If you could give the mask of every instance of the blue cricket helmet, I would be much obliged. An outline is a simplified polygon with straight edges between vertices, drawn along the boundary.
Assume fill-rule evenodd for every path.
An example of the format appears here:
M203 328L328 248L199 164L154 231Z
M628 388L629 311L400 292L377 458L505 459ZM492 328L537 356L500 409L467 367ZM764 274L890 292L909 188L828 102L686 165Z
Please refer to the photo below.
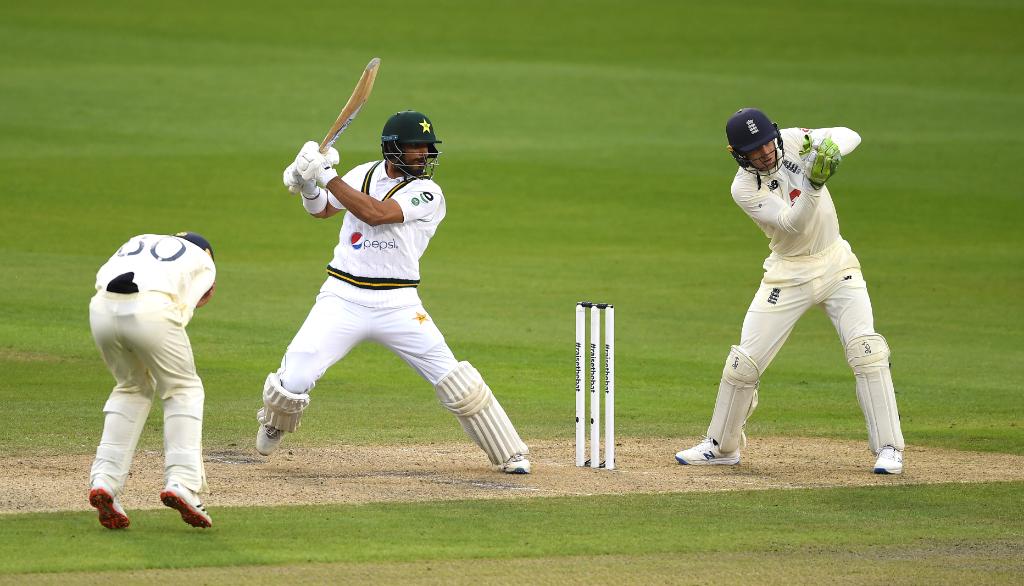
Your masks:
M776 157L776 166L769 172L774 172L781 161L781 152L783 148L783 141L777 125L763 112L756 108L743 108L734 113L728 120L726 126L726 133L729 145L729 151L741 168L758 174L747 155L756 149L774 140L779 151Z
M212 260L214 257L212 246L206 238L199 234L194 232L180 232L173 235L179 238L186 240L196 245L208 253Z

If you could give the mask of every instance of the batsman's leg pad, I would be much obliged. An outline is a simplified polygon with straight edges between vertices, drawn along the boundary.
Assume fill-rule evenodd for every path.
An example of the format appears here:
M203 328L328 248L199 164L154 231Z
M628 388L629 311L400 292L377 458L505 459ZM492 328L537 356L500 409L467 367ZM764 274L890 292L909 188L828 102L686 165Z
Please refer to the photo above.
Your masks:
M169 395L163 402L164 420L165 481L176 481L197 493L206 491L206 478L202 452L202 427L204 394L202 388L194 388Z
M266 380L263 393L264 407L257 412L257 419L262 424L269 425L283 431L290 432L296 431L300 425L302 414L310 402L310 396L306 393L298 394L287 391L282 385L276 373L270 373Z
M519 436L507 415L477 370L468 362L463 361L450 373L436 385L435 390L442 405L456 416L467 434L486 454L493 465L501 465L517 454L528 454L528 449Z
M744 427L747 420L757 406L760 369L753 359L739 346L732 346L724 368L714 411L707 435L713 442L721 455L734 453L745 445Z
M901 429L890 367L890 350L884 338L876 332L854 338L847 344L846 353L848 362L853 370L856 381L856 394L865 419L869 440L869 446L873 453L878 454L882 447L889 445L899 450L904 450L904 441Z

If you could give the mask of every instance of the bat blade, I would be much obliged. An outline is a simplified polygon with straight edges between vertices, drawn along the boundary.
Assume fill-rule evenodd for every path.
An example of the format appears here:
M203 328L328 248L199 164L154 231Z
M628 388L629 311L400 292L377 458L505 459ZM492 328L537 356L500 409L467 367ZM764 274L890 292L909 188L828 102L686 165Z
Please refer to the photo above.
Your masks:
M325 155L328 150L336 141L341 134L355 118L369 97L381 62L380 58L373 58L367 65L347 102L334 123L320 144L320 152Z

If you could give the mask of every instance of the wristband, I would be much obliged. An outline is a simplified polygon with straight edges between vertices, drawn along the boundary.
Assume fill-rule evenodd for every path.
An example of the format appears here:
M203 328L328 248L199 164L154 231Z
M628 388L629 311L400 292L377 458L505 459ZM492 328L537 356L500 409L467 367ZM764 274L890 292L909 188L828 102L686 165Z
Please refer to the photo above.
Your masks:
M328 199L326 190L317 187L317 194L311 198L304 193L302 193L302 203L307 212L313 215L323 212L327 205Z

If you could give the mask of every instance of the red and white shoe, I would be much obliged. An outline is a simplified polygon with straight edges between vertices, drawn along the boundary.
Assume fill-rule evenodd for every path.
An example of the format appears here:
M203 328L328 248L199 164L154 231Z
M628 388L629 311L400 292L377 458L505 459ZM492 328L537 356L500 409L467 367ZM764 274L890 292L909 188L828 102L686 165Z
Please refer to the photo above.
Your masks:
M212 520L199 498L194 492L175 481L170 481L160 494L160 498L164 505L178 511L184 522L194 527L207 528L212 527Z
M89 504L98 510L100 524L109 529L123 529L129 527L130 521L125 511L118 501L114 491L103 483L94 483L89 493Z

